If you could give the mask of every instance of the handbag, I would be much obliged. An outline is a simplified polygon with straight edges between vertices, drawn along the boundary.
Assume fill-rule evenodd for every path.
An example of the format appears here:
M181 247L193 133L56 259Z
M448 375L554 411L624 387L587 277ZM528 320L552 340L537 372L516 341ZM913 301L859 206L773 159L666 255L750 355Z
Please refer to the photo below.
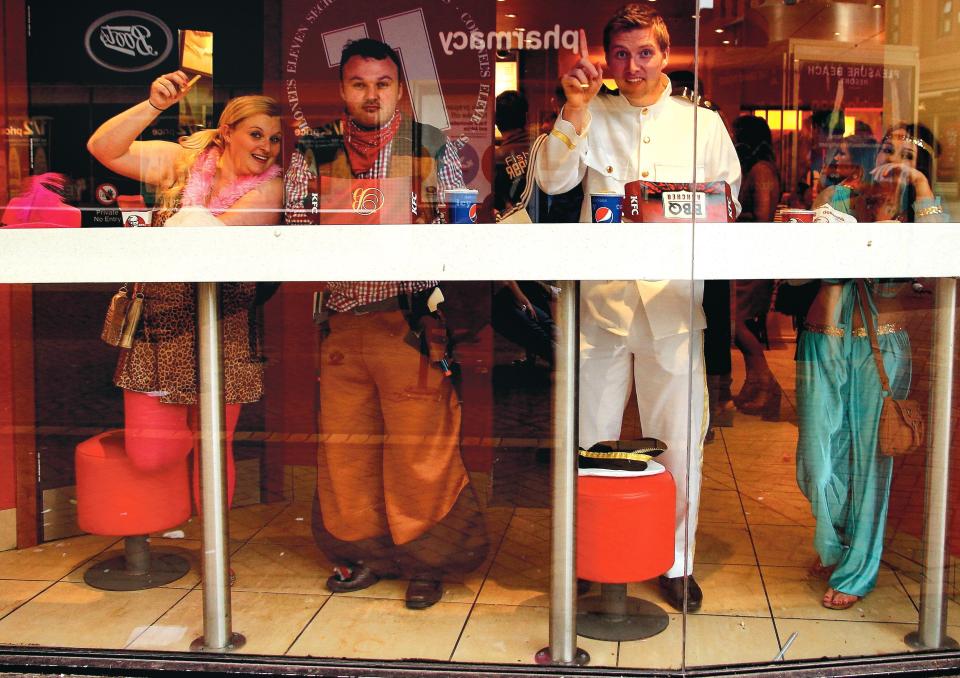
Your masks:
M535 139L528 154L526 174L526 183L518 203L504 213L497 219L497 223L520 224L528 224L533 223L527 209L533 194L534 186L536 182L535 175L536 162L541 147L548 135L542 134Z
M878 451L881 455L893 457L909 454L919 450L925 444L925 419L919 402L907 399L899 400L893 398L889 380L882 361L876 329L868 303L866 285L862 279L857 279L857 285L862 314L869 336L872 352L879 374L883 397L878 429Z
M132 348L133 338L142 316L144 296L139 284L134 285L132 296L128 296L127 285L125 284L113 295L107 310L101 335L101 339L110 346L125 348Z

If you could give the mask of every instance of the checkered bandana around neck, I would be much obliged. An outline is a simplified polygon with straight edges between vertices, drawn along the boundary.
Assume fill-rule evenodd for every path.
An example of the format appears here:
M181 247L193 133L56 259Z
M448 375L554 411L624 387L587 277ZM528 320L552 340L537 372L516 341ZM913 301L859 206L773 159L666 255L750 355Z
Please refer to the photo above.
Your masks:
M369 171L377 160L383 148L391 143L400 126L401 115L399 110L395 110L391 120L380 128L369 130L359 127L352 119L346 118L342 119L343 139L351 169L355 174L359 175Z

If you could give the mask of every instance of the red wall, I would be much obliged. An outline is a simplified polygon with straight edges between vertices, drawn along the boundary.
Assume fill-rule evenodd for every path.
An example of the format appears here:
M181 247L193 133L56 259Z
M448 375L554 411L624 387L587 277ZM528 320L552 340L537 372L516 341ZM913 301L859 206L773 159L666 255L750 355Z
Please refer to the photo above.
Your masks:
M16 507L15 467L15 450L13 429L14 419L14 403L15 397L13 371L13 347L11 321L11 298L12 286L3 284L0 288L0 510Z

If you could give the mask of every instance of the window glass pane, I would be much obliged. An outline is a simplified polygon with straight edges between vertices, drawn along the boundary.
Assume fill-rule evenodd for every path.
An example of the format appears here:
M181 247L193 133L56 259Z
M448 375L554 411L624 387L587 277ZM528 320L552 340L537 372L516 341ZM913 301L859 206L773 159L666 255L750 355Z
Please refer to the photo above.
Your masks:
M247 639L237 652L303 658L532 665L570 639L597 666L641 670L905 655L916 649L903 638L920 629L922 645L938 635L936 582L953 609L955 535L945 527L946 548L923 550L953 504L948 469L953 293L952 231L939 229L957 213L959 116L953 2L795 2L734 0L602 2L586 11L572 0L460 0L456 3L242 0L230 12L176 0L154 7L22 0L3 4L3 74L0 79L0 574L0 645L188 652L204 633L204 593L230 578L231 628ZM203 293L215 289L223 356L225 479L211 487L230 504L228 538L218 548L204 534L200 507L216 500L200 487ZM879 450L881 391L866 320L871 320L894 397L914 400L929 429L918 451L891 460ZM129 349L102 341L108 307L134 327ZM34 228L187 226L159 231L23 231ZM257 234L304 244L299 252L256 241ZM576 590L576 607L563 618L561 588ZM449 273L467 259L483 262L468 275ZM565 562L553 539L575 535Z

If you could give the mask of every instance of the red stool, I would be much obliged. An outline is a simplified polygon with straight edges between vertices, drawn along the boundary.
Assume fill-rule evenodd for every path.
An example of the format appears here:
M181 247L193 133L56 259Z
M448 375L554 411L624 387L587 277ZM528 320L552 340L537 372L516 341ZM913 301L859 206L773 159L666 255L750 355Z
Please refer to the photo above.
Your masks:
M174 527L187 520L191 513L189 473L186 462L150 473L136 469L125 454L123 430L110 430L77 444L75 456L78 524L81 529L89 533L124 537L124 554L94 564L85 572L84 579L89 585L99 589L129 591L161 586L181 578L189 571L189 560L172 553L151 553L147 537L149 533Z
M665 629L670 618L654 603L626 596L626 582L642 581L661 575L673 565L675 554L675 484L670 472L655 475L628 477L582 476L578 478L577 529L577 577L601 583L601 595L583 599L578 606L577 630L579 635L602 640L634 640L655 635Z

